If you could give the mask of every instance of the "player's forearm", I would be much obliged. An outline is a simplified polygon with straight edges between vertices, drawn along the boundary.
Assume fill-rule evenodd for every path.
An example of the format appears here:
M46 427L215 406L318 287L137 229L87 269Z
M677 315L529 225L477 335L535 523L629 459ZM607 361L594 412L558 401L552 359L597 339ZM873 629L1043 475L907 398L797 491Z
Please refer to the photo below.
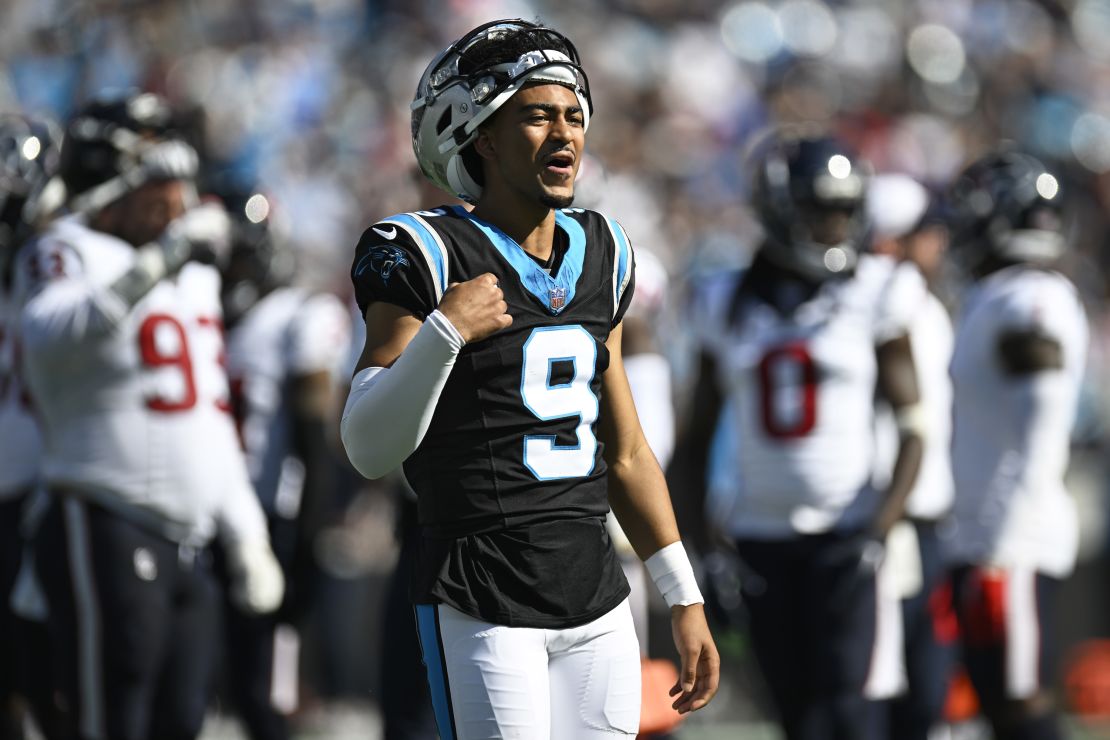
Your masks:
M625 533L637 554L642 560L646 560L664 547L679 540L680 536L664 477L652 452L645 443L634 453L625 459L613 461L609 468L609 495L611 507Z
M366 368L353 379L340 427L342 442L352 464L366 478L379 478L397 468L419 445L428 429L437 403L463 344L462 337L447 318L435 310L390 368Z
M923 439L919 434L905 433L900 436L899 450L894 464L890 484L871 527L871 533L880 539L884 538L894 524L904 515L906 503L916 481L923 454Z

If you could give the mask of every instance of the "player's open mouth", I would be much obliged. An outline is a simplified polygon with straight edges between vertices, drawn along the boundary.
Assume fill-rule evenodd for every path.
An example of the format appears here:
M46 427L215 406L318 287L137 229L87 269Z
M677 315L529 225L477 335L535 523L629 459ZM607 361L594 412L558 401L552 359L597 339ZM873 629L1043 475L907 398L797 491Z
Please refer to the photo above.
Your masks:
M559 152L550 156L545 160L544 167L545 171L564 177L568 177L573 176L574 157L571 153L565 152Z

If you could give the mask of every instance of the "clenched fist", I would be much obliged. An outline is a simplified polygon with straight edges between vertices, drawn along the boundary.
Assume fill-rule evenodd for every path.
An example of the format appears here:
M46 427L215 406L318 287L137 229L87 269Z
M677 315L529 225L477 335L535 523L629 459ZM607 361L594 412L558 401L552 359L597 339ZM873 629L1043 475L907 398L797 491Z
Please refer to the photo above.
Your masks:
M488 272L463 283L451 283L437 308L458 331L467 343L481 340L511 325L513 320L507 312L507 306L496 277Z

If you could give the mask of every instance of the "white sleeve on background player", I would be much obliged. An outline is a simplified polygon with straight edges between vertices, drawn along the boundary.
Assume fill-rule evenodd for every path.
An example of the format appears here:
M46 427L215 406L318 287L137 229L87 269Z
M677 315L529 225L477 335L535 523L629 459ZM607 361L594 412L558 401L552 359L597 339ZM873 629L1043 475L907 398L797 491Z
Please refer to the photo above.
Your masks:
M924 308L928 294L928 289L923 276L915 265L907 261L895 264L888 274L879 296L874 332L876 344L881 344L907 334L914 320Z
M338 298L328 292L310 296L299 308L292 324L286 351L286 363L293 375L308 375L319 372L338 373L345 359L350 341L350 321L348 312Z
M665 469L670 462L675 444L675 421L670 364L661 353L641 353L624 356L624 363L635 406L646 438L661 467Z
M378 478L397 468L419 445L427 431L440 395L464 342L462 336L446 317L437 310L429 314L422 327L390 368L371 367L360 371L353 379L341 422L341 437L351 463L365 478Z
M21 258L16 277L16 291L23 303L20 329L24 348L30 351L48 353L55 350L71 355L74 346L91 337L99 337L114 328L127 312L127 306L116 296L104 287L96 285L86 273L82 262L73 248L59 241L45 239L29 247Z

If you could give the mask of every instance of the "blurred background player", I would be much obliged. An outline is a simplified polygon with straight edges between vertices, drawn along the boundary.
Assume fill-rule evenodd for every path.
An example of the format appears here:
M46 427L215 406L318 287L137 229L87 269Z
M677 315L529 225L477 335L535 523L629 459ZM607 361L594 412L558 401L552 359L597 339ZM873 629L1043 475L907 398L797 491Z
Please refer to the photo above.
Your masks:
M745 274L724 274L706 286L699 315L692 320L703 344L693 404L676 459L694 497L703 499L710 440L721 412L731 415L736 429L735 473L741 494L724 529L734 540L745 570L741 586L755 654L786 734L789 739L836 738L860 740L879 736L877 711L865 697L876 642L876 572L887 532L900 517L919 465L921 452L920 407L907 331L921 280L904 280L889 258L865 254L867 174L864 163L836 139L796 129L774 135L755 158L753 203L766 237ZM889 487L881 491L871 486L875 392L892 406L898 422L900 442Z
M28 507L40 473L41 437L20 374L19 309L13 291L13 272L18 249L36 233L64 197L64 188L56 175L61 134L49 120L7 113L0 115L0 738L23 738L25 701L32 701L39 725L48 733L52 732L47 670L45 630L41 623L30 623L12 611L13 592L28 547Z
M1077 512L1063 482L1088 343L1088 323L1075 286L1053 267L1068 249L1062 220L1064 195L1056 177L1038 160L1017 150L1002 150L973 162L951 188L953 257L975 280L962 300L951 370L954 394L953 416L954 530L949 547L956 569L953 586L964 660L984 712L1000 740L1050 739L1063 737L1051 689L1055 666L1055 594L1074 567L1078 544Z
M285 715L297 708L299 636L311 608L317 575L314 547L332 489L335 460L330 447L334 417L336 376L350 343L348 312L335 296L293 284L295 255L276 226L271 200L256 190L227 187L220 193L232 220L230 257L223 271L222 303L227 335L227 367L230 380L232 411L238 424L251 480L268 520L271 543L285 574L286 590L283 607L276 614L258 615L229 604L226 641L230 672L229 683L238 710L253 740L279 740L290 736Z
M898 696L892 700L888 734L891 739L924 740L941 719L954 666L956 639L947 566L938 527L950 511L954 492L950 459L952 392L948 371L953 347L953 327L947 309L937 295L949 234L938 199L910 176L892 173L873 176L868 187L867 210L871 227L873 251L899 260L899 270L919 270L930 290L910 318L909 337L927 433L923 437L923 455L917 478L907 500L904 520L892 527L879 577L880 609L897 608L901 619L886 622L892 626L892 659L882 670L893 670ZM877 482L885 482L897 448L898 432L893 413L882 405L877 412Z
M197 152L172 134L173 111L155 94L137 94L88 102L68 123L59 165L72 215L56 221L19 263L26 299L21 316L25 375L45 433L43 475L53 500L36 539L36 560L49 605L55 688L68 722L63 738L127 740L193 738L199 733L207 704L218 629L218 596L205 546L216 535L224 545L234 578L234 593L245 607L265 613L281 601L283 582L227 409L218 271L210 264L227 248L227 216L218 205L196 206Z

